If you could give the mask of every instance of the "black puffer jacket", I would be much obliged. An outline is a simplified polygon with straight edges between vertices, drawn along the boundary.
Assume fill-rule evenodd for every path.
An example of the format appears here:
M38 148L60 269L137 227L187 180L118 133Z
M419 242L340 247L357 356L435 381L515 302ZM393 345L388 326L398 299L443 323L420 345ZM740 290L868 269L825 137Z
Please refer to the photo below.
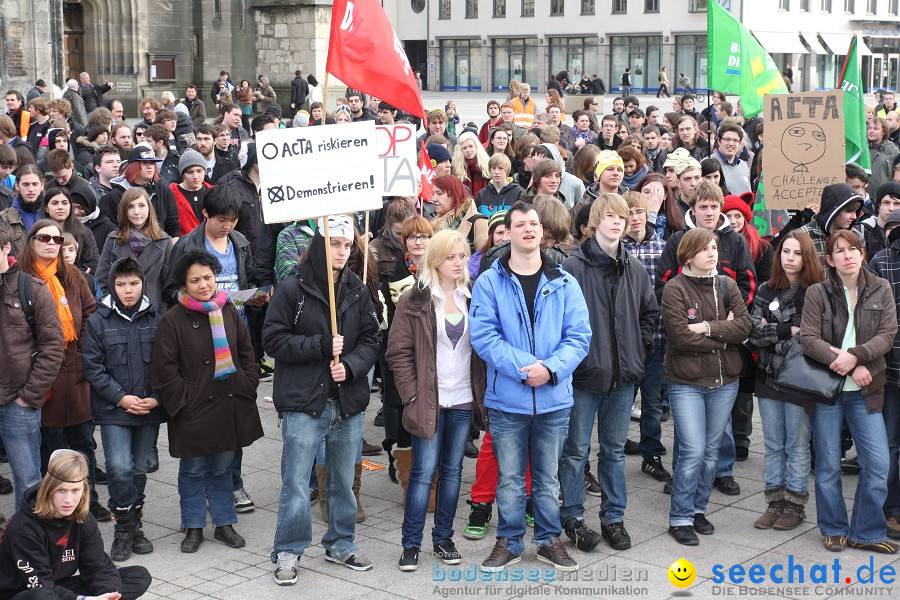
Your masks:
M629 254L620 241L617 260L610 257L592 237L576 248L563 264L563 269L573 275L580 285L585 295L593 334L588 354L573 374L573 386L595 394L605 394L614 388L620 388L639 381L643 378L645 361L653 346L653 337L659 316L659 309L650 280L642 263Z
M280 412L299 412L318 417L322 414L327 398L337 395L342 418L349 418L366 410L370 395L367 373L377 360L380 345L379 320L374 310L370 294L359 278L346 267L342 270L336 291L338 333L344 336L344 352L339 356L347 371L347 380L335 386L330 373L332 342L326 278L331 269L325 269L324 238L316 233L310 247L308 260L295 267L293 273L280 283L268 307L262 338L264 350L278 362L273 393L275 408Z

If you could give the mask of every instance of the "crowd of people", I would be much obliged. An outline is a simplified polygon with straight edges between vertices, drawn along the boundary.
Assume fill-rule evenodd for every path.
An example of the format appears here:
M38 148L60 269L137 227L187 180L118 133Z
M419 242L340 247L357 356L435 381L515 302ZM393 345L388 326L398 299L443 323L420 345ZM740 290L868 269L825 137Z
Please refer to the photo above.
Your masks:
M452 525L460 496L471 495L464 537L483 539L497 507L497 541L480 568L495 572L522 559L529 525L538 558L563 572L578 569L562 538L586 553L605 541L615 550L629 549L625 455L641 455L641 470L671 494L668 533L679 543L693 546L716 529L705 515L712 489L738 496L733 464L749 457L755 394L762 419L767 485L756 528L793 529L805 519L809 474L814 471L818 524L828 549L897 553L900 536L900 354L895 353L900 286L900 168L897 107L890 92L867 114L872 173L853 164L804 211L755 210L765 155L763 125L717 92L712 106L700 112L692 93L675 98L670 112L627 95L613 99L611 114L601 112L602 99L588 95L567 119L559 90L550 89L540 109L529 84L511 81L507 98L488 101L482 126L460 116L452 100L420 120L351 88L327 115L314 76L296 71L287 119L267 78L233 84L225 70L213 84L209 111L196 86L139 101L141 121L131 127L109 86L69 80L64 98L6 92L8 114L0 115L0 270L6 395L0 399L0 433L14 481L0 479L0 493L15 493L16 511L0 544L0 590L9 597L32 598L25 588L66 589L60 596L138 597L150 582L146 570L117 570L102 552L96 522L115 519L112 562L154 550L141 528L147 475L159 467L157 439L163 423L177 468L183 553L197 552L209 512L217 541L242 548L237 515L255 509L241 476L243 450L264 435L256 401L259 381L271 379L283 439L282 480L272 557L277 585L296 583L299 558L312 542L312 504L320 504L325 559L362 572L374 564L355 543L355 525L367 518L360 500L362 457L387 452L389 478L402 486L403 521L399 570L418 568L427 514L433 512L432 553L445 564L461 563ZM328 216L328 242L321 219L275 224L262 219L255 134L266 129L361 121L416 124L433 172L431 197L386 197L381 211ZM787 387L778 376L805 356L838 380L827 399ZM72 528L73 535L48 546L15 542L49 522ZM373 390L382 396L376 424L385 427L381 445L363 440L363 421ZM860 474L850 521L840 485L841 472ZM601 497L599 533L584 517L585 494ZM670 469L663 463L662 421L676 424ZM472 490L460 489L464 457L477 460ZM80 580L58 564L77 546ZM640 440L627 439L632 418L640 420ZM105 466L94 458L98 425ZM98 482L108 486L106 507L96 493ZM596 421L599 454L590 461Z

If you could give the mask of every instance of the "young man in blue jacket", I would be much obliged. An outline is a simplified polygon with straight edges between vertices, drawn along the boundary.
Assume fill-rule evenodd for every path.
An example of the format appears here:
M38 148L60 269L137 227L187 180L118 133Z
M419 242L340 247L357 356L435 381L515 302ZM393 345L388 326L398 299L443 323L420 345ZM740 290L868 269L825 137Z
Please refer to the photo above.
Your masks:
M473 291L470 312L470 325L473 348L488 365L485 400L499 471L497 498L500 513L496 545L481 566L482 571L495 572L521 560L526 527L524 477L529 458L534 488L532 496L535 523L533 542L538 547L537 558L562 571L575 571L579 566L568 554L561 540L558 467L569 424L569 414L573 403L572 374L587 354L591 336L588 312L582 291L574 278L540 252L543 230L537 212L531 204L517 201L505 216L505 224L510 233L510 254L499 259L479 277Z

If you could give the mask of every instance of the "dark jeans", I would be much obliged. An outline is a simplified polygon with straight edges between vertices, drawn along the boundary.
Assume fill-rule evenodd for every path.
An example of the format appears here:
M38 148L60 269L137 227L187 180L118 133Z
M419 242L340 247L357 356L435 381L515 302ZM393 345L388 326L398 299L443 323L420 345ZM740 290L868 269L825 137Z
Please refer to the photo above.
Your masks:
M665 352L666 344L658 344L651 355L645 363L645 375L639 386L641 395L640 446L643 459L648 460L655 456L661 456L665 450L661 442L662 394L664 382L664 369L662 362Z
M93 596L117 591L121 594L122 600L135 600L144 595L152 582L152 578L147 569L141 566L131 566L118 568L122 582L122 586L119 590L93 589L89 588L79 575L74 576L55 581L56 585L72 592L77 595ZM21 592L13 596L11 600L58 600L60 596L56 592L43 588L38 588Z
M900 517L900 472L898 472L898 456L900 456L900 388L890 383L884 388L884 404L882 414L884 418L889 452L889 466L887 484L887 496L884 506L884 513L886 518L895 517Z
M399 448L411 448L411 437L402 424L403 405L395 384L393 374L389 368L383 355L379 358L384 392L383 412L385 435L385 443L394 444Z
M95 452L96 444L93 437L93 421L88 421L83 423L63 428L41 428L41 475L46 474L50 457L53 451L60 449L70 449L82 453L88 461L89 481L91 492L91 502L96 502L98 498L96 490L95 477L96 463Z

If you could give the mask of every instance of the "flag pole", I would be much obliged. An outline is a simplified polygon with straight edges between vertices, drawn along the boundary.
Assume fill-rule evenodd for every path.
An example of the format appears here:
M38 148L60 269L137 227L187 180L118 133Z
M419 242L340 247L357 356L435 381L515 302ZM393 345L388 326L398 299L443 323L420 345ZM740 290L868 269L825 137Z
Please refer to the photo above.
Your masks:
M330 233L328 216L327 215L322 218L323 222L323 234L325 245L325 253L326 267L330 277L328 288L328 295L330 314L330 320L332 336L336 337L338 333L336 314L335 297L332 263L332 255L330 243ZM339 356L333 356L333 365L339 364Z
M323 87L323 109L322 114L321 125L325 125L328 112L327 99L328 95L329 77L330 73L326 70L325 77ZM326 231L327 229L327 223L326 225Z

